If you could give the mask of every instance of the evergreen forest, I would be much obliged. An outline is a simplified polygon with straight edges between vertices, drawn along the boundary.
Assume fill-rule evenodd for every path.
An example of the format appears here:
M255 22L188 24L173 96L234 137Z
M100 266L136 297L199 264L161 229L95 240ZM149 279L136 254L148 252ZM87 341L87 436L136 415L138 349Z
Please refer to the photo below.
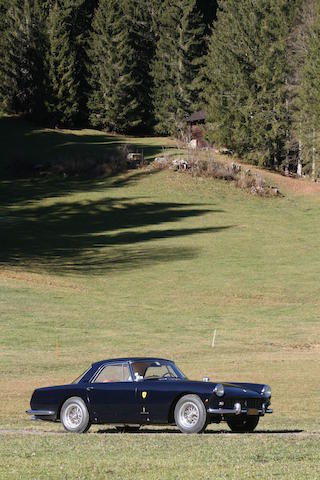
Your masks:
M210 144L226 147L247 162L272 169L309 175L314 181L319 177L320 127L320 0L0 0L0 111L5 114L20 114L42 125L71 128L85 126L126 134L156 134L183 137L186 131L186 118L200 108L206 115L205 136Z

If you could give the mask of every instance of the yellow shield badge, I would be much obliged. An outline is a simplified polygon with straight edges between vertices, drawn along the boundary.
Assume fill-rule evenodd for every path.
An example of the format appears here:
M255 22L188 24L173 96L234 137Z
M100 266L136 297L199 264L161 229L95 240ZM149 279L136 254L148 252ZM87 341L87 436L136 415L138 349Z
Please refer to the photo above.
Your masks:
M144 391L142 393L142 397L144 400L147 396L147 393L148 392Z

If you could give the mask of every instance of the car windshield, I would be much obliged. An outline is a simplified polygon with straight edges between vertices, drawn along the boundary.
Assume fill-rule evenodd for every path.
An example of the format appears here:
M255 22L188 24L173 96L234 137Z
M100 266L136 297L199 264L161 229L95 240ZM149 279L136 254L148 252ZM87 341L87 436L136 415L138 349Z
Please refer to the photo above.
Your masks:
M173 363L158 361L138 361L131 364L135 380L168 379L184 379L186 378L180 370Z

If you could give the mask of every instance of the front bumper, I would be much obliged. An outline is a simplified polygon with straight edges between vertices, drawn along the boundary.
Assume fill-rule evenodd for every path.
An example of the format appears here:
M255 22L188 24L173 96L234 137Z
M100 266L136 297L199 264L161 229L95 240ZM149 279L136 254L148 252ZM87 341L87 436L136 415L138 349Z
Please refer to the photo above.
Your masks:
M251 415L256 413L261 416L273 413L273 410L265 405L266 404L262 404L261 408L257 409L251 408L242 408L241 404L239 403L235 403L233 408L208 408L207 410L208 414L217 415L230 415L251 414ZM255 413L250 413L253 412Z

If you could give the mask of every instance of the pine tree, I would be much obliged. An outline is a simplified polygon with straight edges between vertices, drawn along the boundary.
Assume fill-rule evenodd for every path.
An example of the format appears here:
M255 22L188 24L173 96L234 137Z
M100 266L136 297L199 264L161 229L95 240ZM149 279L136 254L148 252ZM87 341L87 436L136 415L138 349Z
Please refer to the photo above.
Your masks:
M267 0L263 3L252 0L244 0L240 2L233 0L223 0L220 5L216 27L211 39L206 71L207 83L205 94L211 125L210 139L219 143L226 144L238 154L261 164L278 167L286 155L289 122L287 104L287 76L288 70L286 50L289 33L296 12L297 2L284 0Z
M1 102L6 111L16 113L22 113L34 116L41 116L44 108L43 69L43 59L41 47L42 43L42 33L39 26L38 5L37 1L27 0L13 0L7 8L5 18L5 26L0 47L1 54L0 73L0 92Z
M0 85L5 82L5 74L3 70L4 61L5 57L5 53L7 48L5 44L5 39L7 11L9 6L9 0L0 0ZM0 112L6 110L6 95L3 89L2 90L0 86Z
M254 12L248 13L252 7L250 0L244 0L240 3L233 0L225 0L220 3L220 7L218 11L217 20L210 42L206 68L205 70L207 82L205 89L205 100L211 129L208 133L210 140L220 144L224 144L241 155L250 150L251 126L252 111L254 107L255 84L252 77L255 71L256 59L256 20Z
M87 0L62 0L56 2L51 11L49 22L49 74L52 92L48 102L51 116L54 122L60 125L71 126L87 117L87 111L86 107L88 90L87 77L87 38L90 32L91 19L93 12L94 2Z
M320 155L320 58L319 54L320 48L320 0L315 0L313 3L308 2L307 21L304 32L304 39L301 68L299 75L299 82L296 93L295 104L296 109L295 114L295 132L301 143L301 149L304 167L305 172L311 175L311 177L314 181L320 174L320 167L319 163Z
M217 7L218 9L217 0L197 0L197 3L199 11L202 12L204 20L206 27L206 33L207 35L210 31L212 26L212 24L216 17Z
M101 0L93 21L93 32L90 51L92 92L89 100L90 118L93 125L102 127L108 130L123 132L135 132L150 125L151 110L150 93L150 59L153 53L152 24L147 3L145 0L127 2L123 0Z
M300 6L300 0L286 1L288 0L272 0L266 10L262 10L264 20L261 27L261 59L256 72L257 85L262 86L257 97L259 113L262 118L264 110L268 114L264 116L265 121L261 122L257 116L256 120L255 131L260 133L261 143L261 149L264 153L266 165L276 168L281 164L287 173L289 167L290 131L292 120L290 112L290 66L288 60L288 40Z
M164 134L175 134L183 131L186 117L198 106L201 86L199 80L199 75L206 46L204 31L205 27L203 19L197 8L196 0L179 0L173 3L169 0L165 0L160 13L159 26L159 37L153 69L153 77L154 81L153 98L157 132Z
M139 124L133 129L136 131L150 131L154 123L153 110L151 92L153 82L151 74L151 66L155 51L156 43L156 26L154 22L154 11L149 7L152 3L154 8L159 4L159 0L132 0L128 2L124 0L124 12L127 19L129 45L132 49L137 60L131 66L132 77L134 81L134 89L133 93L137 104L137 108L133 113L132 119L139 118Z

